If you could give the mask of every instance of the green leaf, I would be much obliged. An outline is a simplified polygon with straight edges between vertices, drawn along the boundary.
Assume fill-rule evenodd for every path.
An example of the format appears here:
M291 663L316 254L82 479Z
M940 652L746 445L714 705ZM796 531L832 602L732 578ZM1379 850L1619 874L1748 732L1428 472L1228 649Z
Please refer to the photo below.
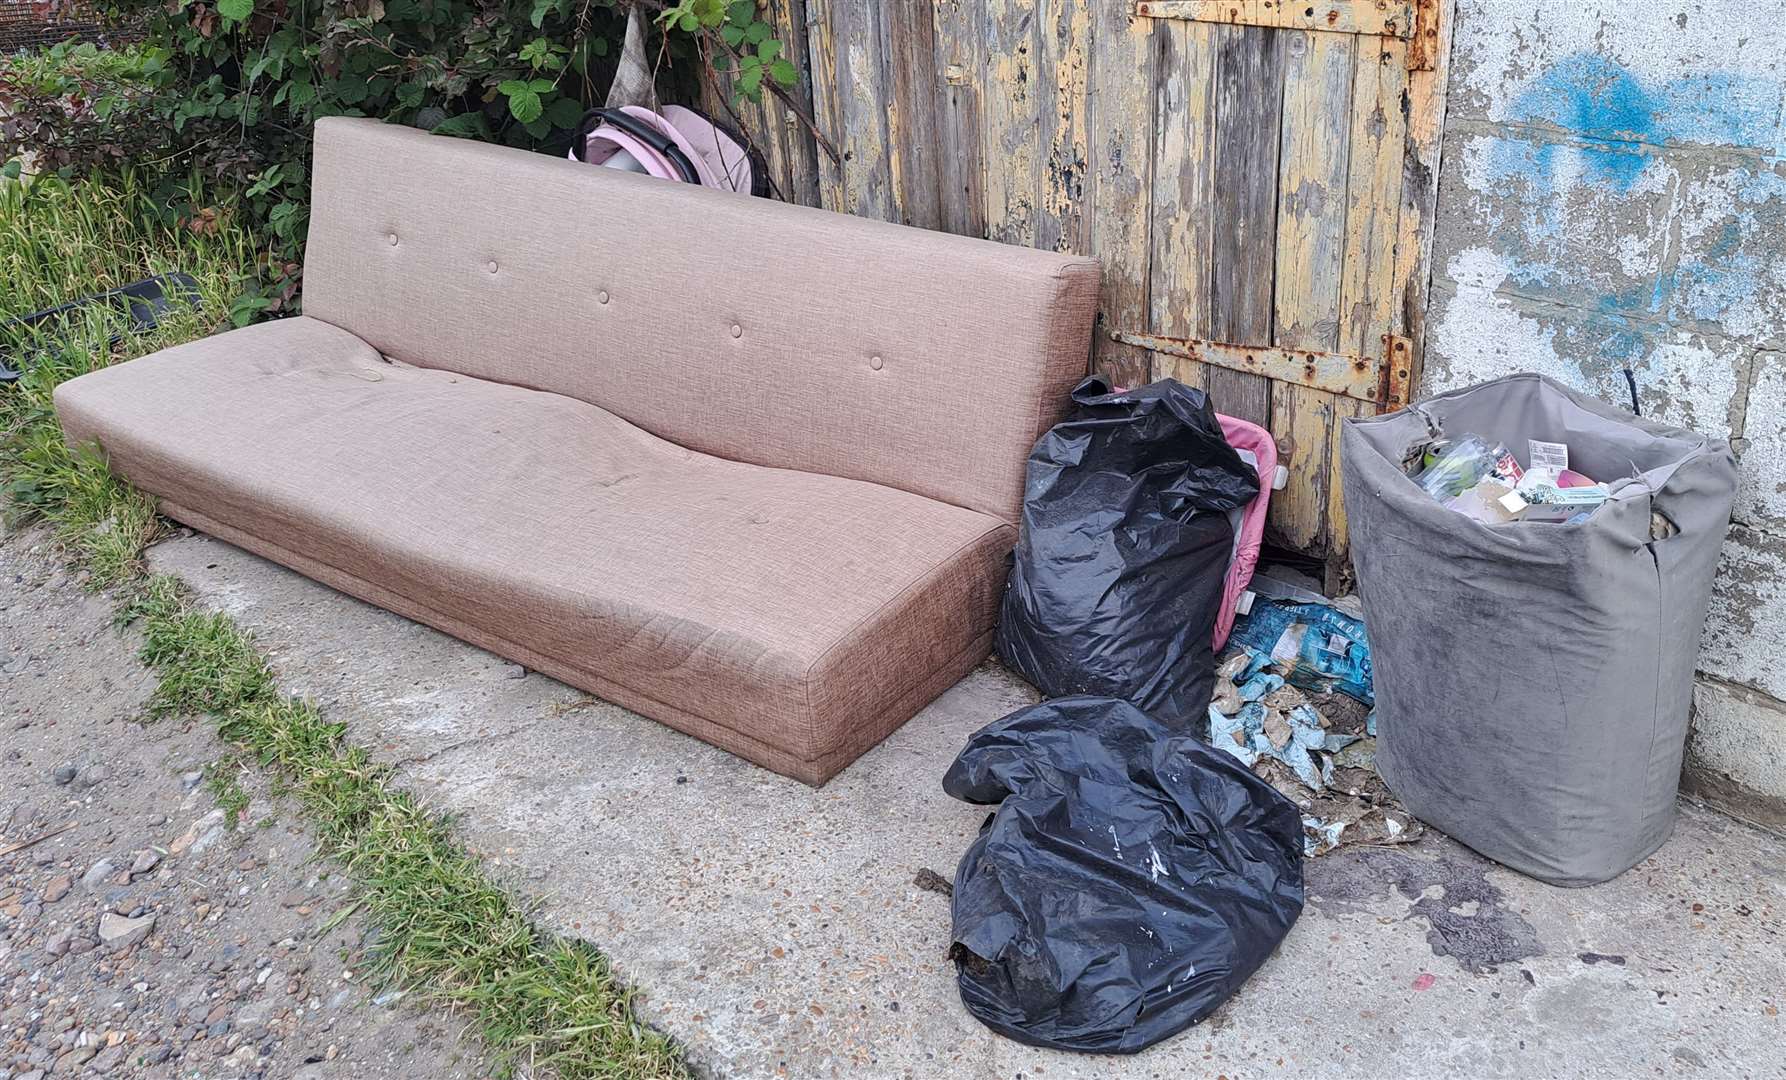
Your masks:
M727 18L731 23L746 24L755 18L757 10L755 0L733 0L727 10Z
M218 0L216 10L221 17L232 22L240 22L245 20L253 14L253 0Z
M678 24L680 29L685 32L692 33L698 30L700 26L699 18L692 13L687 13L681 17Z
M770 74L781 85L789 87L796 85L798 81L798 71L794 64L785 59L778 59L770 67Z
M764 69L760 66L747 67L739 77L739 86L742 92L753 99L759 94Z
M509 109L514 118L524 125L528 124L540 118L543 113L543 106L539 94L530 88L526 88L520 93L508 95Z
M772 39L765 39L758 44L757 54L762 61L766 62L774 60L780 55L782 46L779 41Z
M715 51L711 58L711 66L715 72L722 73L729 71L732 65L731 54L723 52Z
M271 305L271 301L265 296L245 295L236 299L231 305L230 316L233 325L239 328L247 326L260 313Z
M542 27L545 16L556 8L556 0L534 0L530 21L532 26L537 29Z
M582 104L574 98L559 96L547 106L545 116L553 127L561 129L570 129L575 127L580 121L584 111Z
M556 85L552 80L542 79L534 79L527 85L537 94L543 94L552 91Z
M767 24L760 21L753 21L745 28L745 39L752 44L757 44L770 37L772 33L771 27Z
M721 28L721 37L729 46L738 47L744 42L744 30L736 25L729 24Z
M498 84L497 91L505 96L512 97L531 90L530 85L524 80L506 80Z
M480 110L453 116L441 121L430 129L434 134L458 137L469 137L488 140L492 134L486 117Z
M4 177L8 179L17 179L21 175L22 169L22 163L21 159L15 158L7 161L3 167L0 167L0 177Z

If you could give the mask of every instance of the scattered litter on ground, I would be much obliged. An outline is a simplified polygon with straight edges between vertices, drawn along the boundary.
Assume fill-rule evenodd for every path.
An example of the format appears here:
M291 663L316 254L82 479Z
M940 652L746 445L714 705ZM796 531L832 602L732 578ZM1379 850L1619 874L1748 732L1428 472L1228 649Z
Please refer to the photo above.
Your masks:
M1231 650L1218 667L1216 688L1208 711L1209 739L1292 800L1302 812L1305 854L1313 858L1344 845L1405 843L1417 838L1424 828L1397 803L1375 769L1375 732L1370 652L1362 621L1312 590L1294 575L1274 566L1253 579L1259 598L1250 613L1237 622L1230 642Z
M912 883L918 888L937 893L945 897L952 897L953 891L953 884L931 868L925 867L918 870Z

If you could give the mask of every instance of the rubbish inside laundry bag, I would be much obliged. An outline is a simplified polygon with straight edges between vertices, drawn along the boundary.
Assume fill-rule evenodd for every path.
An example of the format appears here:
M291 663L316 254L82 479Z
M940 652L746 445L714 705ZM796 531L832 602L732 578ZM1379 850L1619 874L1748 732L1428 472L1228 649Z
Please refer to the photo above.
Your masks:
M1530 468L1523 468L1506 445L1489 443L1482 437L1471 432L1454 441L1436 437L1409 451L1405 463L1419 462L1420 470L1412 476L1425 492L1451 510L1488 525L1518 522L1575 524L1608 498L1609 490L1578 471L1568 469L1568 445L1530 439Z

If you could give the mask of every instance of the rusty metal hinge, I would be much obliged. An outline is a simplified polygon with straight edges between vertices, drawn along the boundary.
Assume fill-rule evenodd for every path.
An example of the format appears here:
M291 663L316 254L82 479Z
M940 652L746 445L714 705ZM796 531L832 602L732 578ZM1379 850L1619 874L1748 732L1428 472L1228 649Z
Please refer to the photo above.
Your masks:
M1114 341L1166 355L1182 357L1231 370L1259 375L1279 382L1295 384L1370 403L1383 412L1402 407L1410 400L1412 371L1409 340L1390 333L1382 336L1384 353L1381 357L1166 337L1112 328L1105 332Z
M1414 0L1413 22L1407 53L1407 66L1409 70L1431 71L1436 68L1441 40L1439 26L1442 0Z
M1236 25L1283 28L1402 38L1409 38L1415 27L1415 14L1410 0L1140 0L1135 7L1136 17L1165 18ZM1413 0L1423 4L1432 0Z

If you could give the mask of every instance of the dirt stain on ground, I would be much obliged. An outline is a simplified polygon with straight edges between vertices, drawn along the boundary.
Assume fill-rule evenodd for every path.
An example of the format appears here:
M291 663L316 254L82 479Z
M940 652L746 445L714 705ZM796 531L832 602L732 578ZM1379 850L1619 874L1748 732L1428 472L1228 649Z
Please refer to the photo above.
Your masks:
M1337 852L1306 864L1306 889L1310 906L1333 915L1372 911L1372 903L1397 891L1411 903L1407 918L1422 917L1430 927L1426 938L1435 955L1454 959L1464 969L1474 973L1491 971L1498 965L1545 953L1535 928L1507 904L1504 894L1486 878L1487 861L1452 844L1422 845L1417 849L1358 848Z

